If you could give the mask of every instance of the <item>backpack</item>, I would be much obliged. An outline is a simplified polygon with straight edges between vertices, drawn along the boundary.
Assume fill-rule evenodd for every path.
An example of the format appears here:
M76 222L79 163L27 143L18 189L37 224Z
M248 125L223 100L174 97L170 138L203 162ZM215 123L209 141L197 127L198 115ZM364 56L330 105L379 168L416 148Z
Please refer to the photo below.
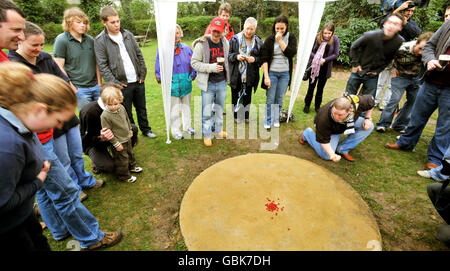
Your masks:
M381 6L381 10L383 13L387 13L392 11L396 9L402 5L407 0L384 0Z

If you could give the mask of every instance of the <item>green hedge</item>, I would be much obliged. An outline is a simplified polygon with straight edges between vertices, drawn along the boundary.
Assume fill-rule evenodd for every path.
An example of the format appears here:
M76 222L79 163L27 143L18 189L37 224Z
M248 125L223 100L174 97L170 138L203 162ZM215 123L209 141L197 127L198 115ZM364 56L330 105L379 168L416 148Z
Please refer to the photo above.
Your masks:
M195 17L190 17L178 18L177 22L181 27L183 29L184 39L194 39L203 35L204 32L214 17L212 16L199 16ZM157 34L156 29L155 19L148 19L146 20L139 20L135 21L135 25L136 31L135 35L145 35L147 31L147 27L149 29L148 36L150 38L156 38ZM230 18L230 22L235 30L235 32L240 31L241 21L239 18Z
M51 22L51 23L46 24L41 26L42 30L45 32L46 38L46 43L51 44L53 44L56 37L63 32L62 25ZM104 28L103 24L101 23L96 23L92 24L91 22L90 26L90 30L88 34L95 38Z

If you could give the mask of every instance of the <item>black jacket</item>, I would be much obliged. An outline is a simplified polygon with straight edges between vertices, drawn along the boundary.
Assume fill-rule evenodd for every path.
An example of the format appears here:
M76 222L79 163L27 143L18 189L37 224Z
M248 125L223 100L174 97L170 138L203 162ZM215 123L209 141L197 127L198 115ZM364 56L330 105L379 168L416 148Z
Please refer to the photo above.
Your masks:
M252 56L255 58L255 62L247 65L247 86L255 89L255 92L258 85L260 77L259 74L259 69L262 64L260 60L260 54L262 46L262 42L261 38L255 35L255 45L250 54ZM229 54L228 59L229 59L230 75L230 86L235 89L241 79L241 75L239 71L239 61L236 59L239 54L239 43L237 35L234 35L229 42L230 46Z
M383 30L374 30L364 33L362 36L352 43L350 50L350 59L353 67L361 66L362 70L361 74L364 74L370 71L379 73L385 69L393 60L397 51L405 40L397 33L392 39L387 40L383 40L384 34Z
M283 53L287 57L289 61L289 75L290 73L289 85L290 87L292 77L293 65L293 59L297 52L297 39L293 33L289 32L289 37L288 44L286 48ZM261 50L261 64L267 62L270 70L270 67L273 56L274 51L275 35L272 35L267 38L264 43ZM260 86L264 89L269 89L264 83L264 73L263 75L263 79Z

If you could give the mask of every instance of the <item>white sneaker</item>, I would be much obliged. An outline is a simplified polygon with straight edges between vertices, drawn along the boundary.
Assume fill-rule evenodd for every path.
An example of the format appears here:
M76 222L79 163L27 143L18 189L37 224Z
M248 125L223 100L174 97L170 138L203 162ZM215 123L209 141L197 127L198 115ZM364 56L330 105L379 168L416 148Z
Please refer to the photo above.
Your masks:
M186 130L184 131L191 135L195 135L195 130L191 128L189 128Z
M135 173L139 173L143 171L143 168L141 167L135 166L137 167L135 167L132 169L130 169L130 172Z
M156 138L157 137L156 134L155 134L151 131L148 132L143 135L150 138Z
M276 128L279 128L280 127L280 123L279 122L275 122L273 126Z
M377 126L376 129L376 131L380 133L384 133L386 130L386 128L382 126Z
M183 134L179 133L176 134L172 136L174 137L174 138L178 140L184 139L184 138Z
M264 123L264 127L265 129L269 129L272 127L266 123Z
M428 170L423 170L421 171L417 171L417 174L425 178L426 178L430 179L431 177L431 175Z
M137 178L134 176L132 176L128 179L122 181L128 183L132 183L136 182Z

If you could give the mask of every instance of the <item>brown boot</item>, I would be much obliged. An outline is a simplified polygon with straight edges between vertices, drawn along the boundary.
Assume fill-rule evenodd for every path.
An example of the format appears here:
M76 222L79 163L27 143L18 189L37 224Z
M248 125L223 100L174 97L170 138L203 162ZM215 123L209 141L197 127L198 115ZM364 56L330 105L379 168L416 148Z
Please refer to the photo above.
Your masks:
M306 143L303 138L303 134L304 130L302 130L301 129L300 134L298 138L298 142L303 145L307 144Z
M96 244L90 246L84 249L85 250L92 250L104 248L111 247L118 243L122 238L122 234L120 230L119 230L115 232L104 232L104 236L102 240Z

